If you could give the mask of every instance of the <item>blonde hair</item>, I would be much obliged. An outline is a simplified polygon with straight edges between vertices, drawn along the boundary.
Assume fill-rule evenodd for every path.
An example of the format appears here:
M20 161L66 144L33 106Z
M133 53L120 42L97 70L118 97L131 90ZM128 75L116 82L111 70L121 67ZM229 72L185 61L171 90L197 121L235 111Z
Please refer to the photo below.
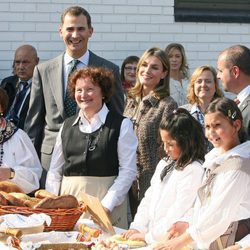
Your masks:
M128 95L133 98L137 97L141 97L142 89L143 87L139 80L138 73L141 66L148 57L153 56L157 57L161 62L163 67L163 72L167 71L166 77L163 79L161 79L153 91L156 98L161 99L165 97L170 95L169 92L169 69L170 67L168 58L164 50L162 50L159 48L154 47L145 51L141 57L138 63L136 71L136 82L134 87L129 90Z
M165 49L165 51L168 57L173 51L175 49L179 50L182 56L182 62L180 67L180 71L182 74L184 79L188 79L189 77L189 67L187 61L187 59L184 47L181 44L177 43L170 43Z
M223 97L223 93L219 86L216 70L211 66L207 65L203 65L196 68L191 76L188 86L187 91L187 99L190 104L199 104L199 100L197 96L195 94L194 87L195 83L200 76L204 71L209 71L212 73L214 82L215 84L215 91L214 95L212 99L213 100L219 97Z

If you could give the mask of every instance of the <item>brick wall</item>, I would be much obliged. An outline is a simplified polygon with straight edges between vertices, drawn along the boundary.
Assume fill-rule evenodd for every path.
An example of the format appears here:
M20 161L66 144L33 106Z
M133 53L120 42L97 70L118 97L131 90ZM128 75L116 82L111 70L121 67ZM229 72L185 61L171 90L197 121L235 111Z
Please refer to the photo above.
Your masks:
M219 51L231 45L240 43L250 47L249 24L197 23L174 23L174 0L89 0L83 1L77 0L1 0L0 5L0 79L11 74L11 67L15 49L22 44L29 43L36 47L41 61L49 59L61 53L64 49L64 45L58 33L60 14L66 7L75 4L82 5L90 12L94 29L94 33L90 41L90 49L102 56L114 62L120 66L123 59L127 56L132 54L140 56L144 50L150 47L157 46L163 48L170 42L179 42L183 44L186 50L191 71L197 66L203 64L210 64L216 67L216 61Z

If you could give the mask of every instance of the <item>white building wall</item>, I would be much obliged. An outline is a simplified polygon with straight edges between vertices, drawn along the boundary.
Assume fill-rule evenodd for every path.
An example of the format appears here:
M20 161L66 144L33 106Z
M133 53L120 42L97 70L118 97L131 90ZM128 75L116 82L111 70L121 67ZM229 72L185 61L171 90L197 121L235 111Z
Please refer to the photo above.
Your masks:
M90 41L89 46L94 52L114 62L120 66L123 59L129 55L141 55L145 49L155 46L160 47L164 49L168 43L175 42L182 43L185 47L191 71L197 66L204 64L210 64L216 67L216 60L219 52L223 49L234 44L243 44L250 47L249 24L201 23L174 23L174 0L88 0L84 1L76 0L0 0L0 79L1 79L11 74L11 67L15 49L19 46L26 43L34 45L37 49L41 61L47 60L61 53L64 49L64 45L59 35L58 30L60 22L60 14L65 8L71 5L81 5L89 11L92 17L92 22L94 29L94 33Z

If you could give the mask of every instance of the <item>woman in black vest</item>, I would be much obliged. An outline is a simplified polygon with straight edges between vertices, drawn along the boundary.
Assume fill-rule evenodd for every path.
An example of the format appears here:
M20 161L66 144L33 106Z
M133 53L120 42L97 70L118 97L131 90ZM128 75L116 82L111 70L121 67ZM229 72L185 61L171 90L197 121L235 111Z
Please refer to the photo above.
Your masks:
M125 228L127 227L127 214L126 195L136 175L136 158L137 140L133 130L132 122L126 118L113 111L109 111L105 103L108 102L112 92L112 88L114 80L113 73L103 68L88 67L78 70L71 75L69 85L69 90L71 97L75 99L80 110L76 115L66 119L58 135L46 181L46 189L55 194L74 194L80 201L81 197L81 191L99 198L106 212L110 213L112 222L114 225Z

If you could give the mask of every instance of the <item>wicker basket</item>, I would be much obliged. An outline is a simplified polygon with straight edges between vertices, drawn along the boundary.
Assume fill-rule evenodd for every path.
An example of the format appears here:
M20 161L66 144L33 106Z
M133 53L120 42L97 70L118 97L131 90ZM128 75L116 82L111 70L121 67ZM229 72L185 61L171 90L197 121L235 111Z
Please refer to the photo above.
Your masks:
M79 218L86 209L84 206L78 207L79 208L65 209L36 209L28 207L8 206L0 206L0 215L11 214L17 214L26 215L28 216L35 213L35 214L40 213L44 213L50 216L52 221L50 226L45 225L45 230L43 231L53 231L51 230L60 231L68 231L73 230L74 227Z

